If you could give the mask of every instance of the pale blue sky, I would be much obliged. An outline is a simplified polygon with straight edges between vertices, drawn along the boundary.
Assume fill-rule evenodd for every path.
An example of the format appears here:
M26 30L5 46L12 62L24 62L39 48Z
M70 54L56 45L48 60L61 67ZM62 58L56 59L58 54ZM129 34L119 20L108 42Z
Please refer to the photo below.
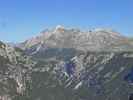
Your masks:
M19 42L29 38L35 35L36 35L42 30L49 27L53 27L59 24L61 24L65 26L74 27L80 27L81 29L98 28L104 27L105 28L111 28L125 35L129 36L133 36L133 0L0 0L0 40L2 40L8 42Z

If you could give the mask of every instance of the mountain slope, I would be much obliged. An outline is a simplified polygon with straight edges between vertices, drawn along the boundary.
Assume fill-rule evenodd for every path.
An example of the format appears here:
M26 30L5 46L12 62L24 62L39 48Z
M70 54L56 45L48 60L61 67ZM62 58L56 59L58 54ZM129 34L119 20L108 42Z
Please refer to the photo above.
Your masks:
M0 99L3 100L14 100L15 96L20 95L22 95L24 92L26 88L25 83L25 82L27 79L26 75L28 75L27 72L29 72L32 67L33 67L34 63L35 62L33 62L25 55L24 54L22 50L18 48L14 48L7 44L0 42Z
M40 62L33 68L31 73L30 76L30 81L27 82L26 87L27 85L26 91L26 95L21 96L20 100L24 100L21 98L27 98L29 100L38 100L38 99L42 100L46 99L47 100L128 100L128 98L133 91L133 87L131 83L125 79L132 68L133 66L133 53L131 52L100 52L86 52L66 61L62 60L53 60L51 61L49 60L45 62L44 61Z

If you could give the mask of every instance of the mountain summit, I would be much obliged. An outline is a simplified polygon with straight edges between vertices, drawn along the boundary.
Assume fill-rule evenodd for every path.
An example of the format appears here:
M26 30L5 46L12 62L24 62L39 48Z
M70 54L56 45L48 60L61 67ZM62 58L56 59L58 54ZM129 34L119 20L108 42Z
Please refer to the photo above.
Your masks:
M43 50L47 48L72 48L77 50L86 51L86 50L91 51L110 51L130 50L132 47L132 45L130 45L128 38L123 36L119 33L110 29L103 29L101 28L88 31L85 32L80 30L81 29L71 28L66 28L60 25L59 25L54 28L54 29L42 31L40 35L27 40L19 45L22 48L26 50L33 49L34 47L34 49L31 53L40 51L40 49Z

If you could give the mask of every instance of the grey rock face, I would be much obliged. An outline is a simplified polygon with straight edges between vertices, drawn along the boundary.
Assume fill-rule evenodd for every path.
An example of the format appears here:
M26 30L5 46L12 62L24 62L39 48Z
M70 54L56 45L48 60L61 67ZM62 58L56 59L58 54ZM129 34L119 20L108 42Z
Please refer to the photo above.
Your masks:
M132 49L133 47L128 39L129 38L127 38L112 30L104 29L98 29L90 31L88 31L84 32L77 29L65 29L65 28L61 26L57 26L55 29L51 30L43 31L40 36L34 37L20 44L19 46L24 49L29 51L32 47L31 54L33 54L33 55L39 52L44 51L49 48L72 48L78 50L87 51L132 51Z

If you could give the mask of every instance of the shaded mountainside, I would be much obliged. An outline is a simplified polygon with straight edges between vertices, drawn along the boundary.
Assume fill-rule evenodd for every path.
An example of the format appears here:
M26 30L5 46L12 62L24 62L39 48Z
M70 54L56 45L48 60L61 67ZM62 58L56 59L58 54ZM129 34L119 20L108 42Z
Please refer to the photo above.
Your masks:
M71 53L66 53L61 57L66 59L61 59L56 57L56 59L46 59L32 62L29 57L25 55L21 49L17 48L16 49L2 43L0 50L2 52L0 58L1 62L0 63L1 72L0 75L1 79L0 84L0 98L3 100L127 100L129 95L133 92L132 81L133 81L130 77L130 73L133 66L133 53L131 52L81 52L70 57L67 55L71 55Z
M127 100L129 94L133 92L133 88L132 85L124 80L124 78L131 69L133 64L133 57L131 57L132 53L126 52L119 53L107 52L98 52L100 53L94 52L88 52L87 54L79 55L82 57L79 57L68 62L70 64L63 64L62 66L66 65L65 66L67 67L64 72L63 70L61 76L60 74L58 75L62 78L63 77L68 79L66 81L62 80L62 81L66 88L71 88L74 90L76 90L76 96L82 100ZM72 62L74 63L71 67L70 63ZM66 74L64 73L66 70ZM74 100L76 99L71 99Z
M28 95L23 97L30 99L28 100L45 100L43 99L50 100L127 100L130 94L133 93L133 89L132 82L133 80L130 78L125 79L130 72L132 68L133 62L133 53L131 52L123 52L119 53L113 52L89 52L82 54L75 57L67 61L53 61L39 62L33 70L30 77L31 77L31 81L27 84L28 87L26 92L27 94Z

